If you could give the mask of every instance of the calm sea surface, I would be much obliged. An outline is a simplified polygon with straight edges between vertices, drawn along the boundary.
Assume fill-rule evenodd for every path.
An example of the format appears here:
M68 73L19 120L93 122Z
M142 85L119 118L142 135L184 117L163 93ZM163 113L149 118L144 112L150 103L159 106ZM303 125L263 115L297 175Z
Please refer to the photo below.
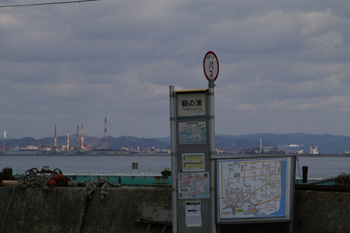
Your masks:
M32 168L38 168L39 170L44 166L49 166L50 169L58 168L65 174L92 174L145 175L160 175L160 172L167 168L171 168L171 157L168 155L161 155L159 156L0 156L0 168L1 170L6 167L11 167L14 174L19 173L23 173ZM308 177L313 178L326 178L339 175L342 173L350 174L350 156L348 157L298 157L297 163L296 174L297 177L302 176L302 166L308 166ZM132 169L132 163L138 163L138 169Z
M337 176L343 173L350 174L350 156L348 157L298 157L296 167L296 177L302 177L302 166L308 166L308 177L313 178L325 178Z

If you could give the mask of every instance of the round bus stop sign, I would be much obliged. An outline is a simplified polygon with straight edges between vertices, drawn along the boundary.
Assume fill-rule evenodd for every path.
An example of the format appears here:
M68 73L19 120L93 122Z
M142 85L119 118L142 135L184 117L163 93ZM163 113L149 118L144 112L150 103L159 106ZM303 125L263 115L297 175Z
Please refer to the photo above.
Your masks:
M211 51L208 51L204 57L203 66L204 73L208 81L213 80L214 82L217 78L219 73L219 62L217 57L215 53Z

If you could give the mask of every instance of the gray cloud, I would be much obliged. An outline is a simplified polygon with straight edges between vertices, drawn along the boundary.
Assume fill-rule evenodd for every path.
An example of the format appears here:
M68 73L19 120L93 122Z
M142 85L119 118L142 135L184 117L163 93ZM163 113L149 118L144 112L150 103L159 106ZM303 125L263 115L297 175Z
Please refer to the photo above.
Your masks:
M62 136L68 131L75 134L76 126L83 123L87 135L102 136L104 116L108 117L109 132L112 136L131 135L142 137L169 136L169 104L168 93L169 85L176 85L177 89L207 88L207 83L202 70L202 60L207 50L213 50L220 60L220 71L216 89L216 132L229 134L267 132L272 133L306 132L311 133L328 133L350 135L348 116L350 111L349 70L350 35L348 30L350 22L350 5L347 0L327 1L295 1L283 2L275 0L261 1L177 1L106 0L97 2L36 7L0 8L0 130L6 129L9 137L32 136L36 137L53 136L53 125L57 124Z

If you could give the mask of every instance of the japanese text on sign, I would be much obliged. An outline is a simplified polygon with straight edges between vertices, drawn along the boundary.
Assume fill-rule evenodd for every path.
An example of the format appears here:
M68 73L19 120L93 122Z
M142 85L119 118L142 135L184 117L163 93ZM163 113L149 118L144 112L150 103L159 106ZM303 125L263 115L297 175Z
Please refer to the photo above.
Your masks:
M208 80L213 80L215 81L217 79L219 71L219 63L217 58L214 52L210 51L208 51L204 58L203 65L204 72L207 79Z
M183 159L183 171L204 171L205 169L205 162L204 153L185 153L182 155Z
M178 100L178 115L181 116L192 116L205 115L206 111L205 100L205 93L196 93L194 94L183 94L179 95Z
M209 174L210 173L179 173L178 175L179 191L179 199L189 199L206 198L210 198Z

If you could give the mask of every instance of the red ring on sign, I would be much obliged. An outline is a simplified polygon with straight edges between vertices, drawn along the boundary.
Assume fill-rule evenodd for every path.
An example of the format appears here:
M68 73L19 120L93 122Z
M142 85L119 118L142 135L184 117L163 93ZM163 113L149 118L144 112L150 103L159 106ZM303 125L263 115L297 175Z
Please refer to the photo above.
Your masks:
M205 62L207 55L211 54L215 57L217 65L217 74L216 74L214 79L212 80L216 81L217 78L219 73L219 62L217 57L215 53L211 51L209 51L205 54L203 62L203 69L205 76L208 81L210 81L210 78L207 76L205 66Z

